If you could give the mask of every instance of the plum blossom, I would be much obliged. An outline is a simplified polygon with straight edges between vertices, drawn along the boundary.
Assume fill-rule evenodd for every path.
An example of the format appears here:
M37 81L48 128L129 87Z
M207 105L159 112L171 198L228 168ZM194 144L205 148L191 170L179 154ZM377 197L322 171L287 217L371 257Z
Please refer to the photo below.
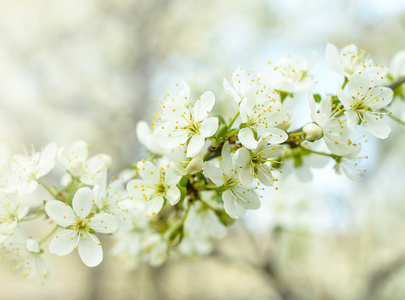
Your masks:
M61 201L55 200L48 201L44 207L49 217L57 224L65 228L52 239L49 245L49 249L50 253L60 256L66 255L77 249L82 260L87 266L92 267L99 265L103 258L103 252L101 243L94 232L101 233L112 233L116 231L118 226L114 217L110 214L105 213L91 214L92 208L95 201L95 196L92 190L87 187L83 187L78 190L74 196L72 202L72 207Z
M4 188L1 190L8 192L16 192L21 196L26 195L32 192L37 188L39 179L49 173L55 165L55 159L57 148L57 144L53 142L49 144L39 152L35 152L34 148L32 148L30 156L27 152L24 155L18 154L13 155L9 163L8 171L2 179L0 185Z
M106 156L103 154L99 154L90 158L88 157L88 153L89 145L83 141L76 141L72 146L68 152L62 146L58 151L58 158L60 162L73 177L79 178L81 182L89 185L93 185L99 182L101 178L101 173L105 172L106 164Z
M384 87L371 87L369 76L357 73L350 78L348 85L350 95L345 94L342 89L338 89L337 96L344 106L347 119L347 126L350 132L356 134L356 128L359 123L363 124L364 129L379 138L383 139L387 138L391 130L383 118L380 110L386 107L393 100L393 92L390 88Z
M157 117L163 121L156 125L155 137L156 137L160 147L167 149L172 149L183 145L187 145L187 157L194 157L199 153L204 145L205 139L214 135L218 127L218 118L214 117L208 117L215 103L215 97L213 93L209 91L200 96L194 104L189 101L189 89L181 95L184 98L172 98L162 104L163 116Z
M137 164L137 169L141 178L132 180L127 184L127 192L135 199L144 199L146 203L145 212L146 215L156 215L161 209L165 199L172 205L177 204L181 195L180 190L176 185L180 182L181 176L175 173L173 168L169 166L167 169L162 168L158 169L158 167L150 162L143 160Z
M226 142L223 147L221 154L220 168L215 166L209 162L204 162L204 171L209 179L218 187L223 188L222 198L224 202L224 207L227 214L232 218L237 219L244 216L246 213L246 209L258 209L260 206L259 198L253 190L242 185L239 181L238 167L232 162L231 150L230 149L229 142Z
M314 122L320 127L323 139L326 145L332 153L340 156L346 154L349 150L348 146L352 143L348 138L348 131L346 123L341 119L343 116L342 110L337 106L333 107L333 100L329 95L323 98L320 103L319 110L316 109L316 104L312 93L309 98L309 104L311 111L311 117Z

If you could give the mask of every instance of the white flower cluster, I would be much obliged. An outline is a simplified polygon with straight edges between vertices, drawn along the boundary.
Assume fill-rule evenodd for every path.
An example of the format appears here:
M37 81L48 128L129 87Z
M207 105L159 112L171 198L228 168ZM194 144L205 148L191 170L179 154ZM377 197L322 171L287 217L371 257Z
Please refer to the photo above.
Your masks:
M394 98L394 90L400 97L402 80L392 81L405 73L397 68L391 76L388 69L373 63L369 53L352 45L340 49L328 43L326 50L329 68L343 76L341 86L333 93L321 96L312 92L316 87L312 70L314 58L306 65L289 58L283 58L268 70L254 74L239 68L232 74L232 84L223 79L224 90L239 106L232 119L226 120L219 114L211 114L215 104L215 95L209 91L194 99L187 84L182 83L175 94L167 93L160 102L160 109L150 127L144 122L138 122L137 136L150 153L150 157L140 161L108 183L107 173L112 159L105 153L89 157L89 146L83 141L76 141L68 151L52 142L40 151L11 156L2 163L0 174L0 250L5 258L24 268L24 276L46 278L49 272L47 265L43 260L41 245L50 238L49 253L64 256L77 249L84 264L91 267L99 265L103 258L102 244L98 237L101 233L112 235L116 242L113 252L131 267L144 260L155 266L164 263L171 252L176 251L186 256L207 254L212 248L213 240L223 238L227 233L227 226L250 210L258 209L261 204L259 191L277 184L279 174L286 170L323 166L325 158L334 160L336 172L343 171L350 179L357 180L364 174L358 165L361 149L360 136L356 137L359 127L381 139L387 138L390 130L384 115L393 116L387 110ZM311 121L300 128L289 128L295 123L286 102L299 101L298 95L308 97ZM42 216L47 223L54 223L48 234L38 241L29 235L23 223ZM41 179L54 168L57 159L66 172L58 187L50 187ZM39 186L54 198L39 205L34 199ZM384 77L389 73L392 82Z

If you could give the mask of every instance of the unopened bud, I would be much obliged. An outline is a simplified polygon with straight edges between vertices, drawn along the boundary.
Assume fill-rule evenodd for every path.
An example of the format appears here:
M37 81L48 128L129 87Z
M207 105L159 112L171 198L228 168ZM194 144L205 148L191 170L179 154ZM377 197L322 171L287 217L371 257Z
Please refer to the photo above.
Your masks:
M305 134L305 139L312 142L316 140L319 140L322 136L322 130L317 124L313 123L309 123L303 127L303 131Z
M203 160L201 156L197 156L193 158L187 166L186 169L187 174L194 174L200 171L202 171L201 170L203 166Z

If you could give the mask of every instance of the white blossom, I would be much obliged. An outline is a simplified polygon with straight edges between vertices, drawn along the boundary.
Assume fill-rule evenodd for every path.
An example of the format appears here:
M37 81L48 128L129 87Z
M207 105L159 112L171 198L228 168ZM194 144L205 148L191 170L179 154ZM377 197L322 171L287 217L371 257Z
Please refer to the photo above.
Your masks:
M55 165L55 159L57 148L56 143L52 142L39 152L35 152L33 147L30 156L27 152L23 155L19 154L13 155L10 161L7 174L2 179L1 187L3 185L3 191L10 192L17 192L20 196L29 194L37 188L39 179L49 173Z
M28 214L29 210L29 205L25 201L18 197L17 193L6 193L0 192L0 243L4 241L8 236L12 235L17 228L18 221L24 218Z
M181 194L179 188L176 186L180 180L181 176L176 174L173 168L169 166L167 169L162 168L158 169L158 167L150 162L143 160L136 165L140 176L143 179L135 179L130 181L127 185L127 189L129 194L136 199L144 199L146 203L145 214L148 215L156 215L161 209L165 199L172 205L177 204L180 199Z
M347 119L347 126L350 132L355 134L357 133L356 128L359 122L363 125L364 129L379 138L387 138L391 130L383 118L382 113L378 111L384 108L393 100L393 92L390 88L384 87L375 87L371 88L371 83L369 77L366 75L357 73L350 77L348 85L350 95L345 94L342 89L338 89L337 96L344 106Z
M371 85L374 86L388 73L388 69L380 65L374 63L370 56L371 52L362 49L358 50L357 46L353 44L349 44L348 46L342 47L338 50L337 47L329 43L328 43L326 47L325 54L328 62L327 63L328 68L340 74L349 78L353 75L359 72L363 74L367 74L369 76Z
M103 258L103 252L101 243L97 237L93 232L102 233L112 233L117 230L117 222L112 215L105 213L100 213L91 215L92 208L95 201L95 196L92 190L84 186L78 190L74 196L72 202L72 207L58 200L51 200L46 203L45 209L49 217L56 223L66 229L58 233L51 241L49 245L49 249L50 253L60 256L66 255L74 250L78 249L79 255L83 262L86 266L93 267L99 265Z
M204 171L209 179L218 187L222 187L224 190L222 194L222 198L224 202L224 207L227 214L232 218L237 219L244 216L246 213L246 209L258 209L260 206L260 202L258 196L253 190L242 185L239 181L238 167L233 164L229 142L226 142L223 147L221 155L220 167L215 166L209 162L204 162Z
M269 138L265 139L261 139L255 149L249 150L244 147L238 149L233 156L234 164L242 168L239 171L239 176L241 183L247 187L250 187L255 177L263 184L267 186L273 185L273 177L272 173L273 169L268 163L273 163L275 158L282 156L286 151L283 146L269 144Z
M14 269L23 268L23 277L28 278L38 278L42 282L49 277L49 267L42 257L43 250L41 250L38 242L32 238L28 238L23 230L19 229L12 236L7 239L0 248L0 253L9 261L14 263Z
M233 88L225 78L223 81L223 85L225 92L229 95L234 99L236 103L240 103L244 98L252 94L256 94L260 87L258 84L259 79L252 79L252 72L246 73L242 68L238 68L232 75Z
M348 146L352 143L348 137L347 122L342 119L343 115L342 111L339 106L333 107L333 100L331 96L327 96L322 99L320 103L319 109L317 110L314 98L312 93L309 98L309 104L311 111L311 117L314 122L321 128L321 135L326 145L332 153L340 156L346 154L349 150Z
M218 127L218 118L214 117L208 117L215 103L215 97L212 92L207 91L197 99L193 105L189 100L189 92L183 94L185 98L172 98L161 105L163 112L163 116L158 116L163 122L156 125L155 137L156 137L160 146L166 149L172 149L183 145L187 145L187 157L194 157L199 153L204 145L205 139L214 135Z
M76 141L72 146L68 152L62 146L58 151L58 158L60 162L73 177L79 178L81 182L89 185L93 185L99 182L101 178L101 174L106 171L106 160L104 154L99 154L90 158L89 159L88 153L89 145L83 141Z
M238 134L239 139L244 146L250 149L256 148L258 142L254 135L263 136L270 139L268 141L273 144L278 144L283 142L289 137L284 130L277 128L280 124L286 123L288 119L284 111L281 103L270 99L265 94L261 94L264 95L258 99L253 97L247 98L249 97L244 98L240 105L239 111L242 121L241 128Z
M315 87L316 83L311 73L316 60L316 56L314 53L306 66L303 64L289 57L284 57L279 59L275 67L269 72L262 74L264 84L272 89L276 91L284 92L288 94L306 94L311 92Z
M208 254L212 248L212 239L222 239L227 233L227 228L220 222L218 217L213 210L204 208L200 201L197 201L192 203L186 219L184 223L184 236L180 244L180 250L183 254L188 255L198 254L203 255Z

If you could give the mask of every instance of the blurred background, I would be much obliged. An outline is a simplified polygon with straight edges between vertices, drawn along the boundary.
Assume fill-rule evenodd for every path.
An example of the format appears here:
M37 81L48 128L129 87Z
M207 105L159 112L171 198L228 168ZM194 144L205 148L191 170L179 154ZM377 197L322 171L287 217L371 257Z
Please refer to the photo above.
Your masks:
M232 116L237 108L222 89L223 77L230 79L233 71L239 66L254 70L265 70L268 62L289 55L296 59L309 58L314 50L319 58L314 72L318 85L315 92L335 92L342 79L327 68L324 50L327 42L345 45L351 42L362 48L372 49L375 62L387 64L398 51L405 48L405 2L398 0L387 1L369 0L350 1L202 0L187 1L173 0L106 0L102 1L0 0L0 143L7 146L12 153L21 151L21 144L47 145L51 140L66 148L81 138L89 143L93 154L103 152L113 156L113 174L142 158L145 152L136 139L135 126L141 120L151 122L164 86L170 87L183 80L191 86L193 94L198 95L207 90L213 91L217 99L215 110ZM51 277L42 287L38 282L25 280L17 273L9 273L7 263L0 266L0 299L284 299L402 299L405 292L405 153L405 127L389 121L393 131L387 140L369 139L363 150L369 158L362 162L367 171L362 183L356 183L334 173L332 161L324 169L313 170L313 180L302 184L292 175L281 180L278 191L269 191L265 196L260 210L251 212L246 219L232 226L227 237L216 244L214 252L209 257L187 260L174 256L163 267L153 268L144 265L132 270L107 253L101 265L92 269L84 267L76 253L63 257L45 255L51 267ZM399 102L397 116L405 120L405 106Z

